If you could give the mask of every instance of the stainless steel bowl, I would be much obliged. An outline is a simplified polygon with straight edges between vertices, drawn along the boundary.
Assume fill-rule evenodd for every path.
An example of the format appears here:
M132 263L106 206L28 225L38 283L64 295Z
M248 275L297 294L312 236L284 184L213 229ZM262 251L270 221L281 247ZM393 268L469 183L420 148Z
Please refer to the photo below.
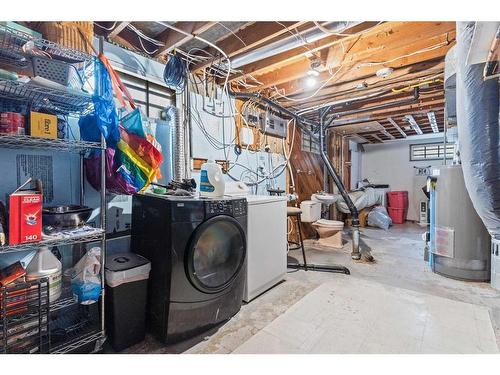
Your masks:
M62 205L60 206L56 206L44 207L42 210L42 222L44 227L51 227L55 229L67 229L76 228L84 225L91 216L93 209L89 207L77 205Z

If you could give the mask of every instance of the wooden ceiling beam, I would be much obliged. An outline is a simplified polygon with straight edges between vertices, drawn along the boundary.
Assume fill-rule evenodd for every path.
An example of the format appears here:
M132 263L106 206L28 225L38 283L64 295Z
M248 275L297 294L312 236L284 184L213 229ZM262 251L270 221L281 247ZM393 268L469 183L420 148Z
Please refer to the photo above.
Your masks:
M334 69L335 75L332 79L329 74L327 80L330 79L332 84L336 82L341 82L354 79L361 76L374 75L378 70L386 65L394 69L416 64L423 61L432 60L444 56L453 44L454 39L445 33L434 38L422 40L416 43L392 50L386 50L381 54L373 56L370 62L386 61L395 60L388 64L370 65L362 65L368 62L360 60L344 62ZM303 59L292 64L287 65L274 71L253 77L262 84L255 88L250 88L245 91L256 91L271 87L276 86L305 77L306 73L309 68L310 64L308 59ZM407 55L413 51L424 50L428 48L430 50L398 59L398 57ZM440 48L430 49L442 43ZM445 44L448 39L449 43Z
M184 35L186 34L173 30L168 27L153 38L164 43L165 45L158 49L154 57L158 57L166 54L202 33L206 31L216 24L216 22L208 21L200 21L194 22L182 21L174 24L174 27L191 35Z
M305 25L308 22L302 21L289 21L285 22L257 22L239 30L233 34L229 33L227 37L217 42L216 45L230 57L236 56L273 40L283 35L290 35L287 29L294 29ZM195 65L191 70L196 72L207 67L219 58L213 58ZM220 54L217 50L211 47L207 47L205 50L208 54L216 55Z
M140 42L138 34L127 28L124 28L121 32L114 37L113 40L123 46L133 51L138 51L143 54L150 56L158 49L158 46L148 41L143 39Z
M339 82L334 82L330 85L326 85L321 91L321 95L327 95L336 94L335 96L352 91L352 92L363 93L371 89L382 86L388 87L392 83L394 86L401 85L401 82L408 81L433 74L438 74L444 71L444 64L443 60L440 56L438 59L428 61L420 62L410 65L394 69L393 73L389 77L385 78L378 77L370 70L359 71L360 74L352 79ZM304 92L305 84L305 77L300 78L277 86L278 90L286 93L287 96L297 95ZM329 76L329 72L324 72L318 77L318 81L326 81ZM356 88L358 84L362 84L367 83L367 88L360 90Z
M244 72L231 76L230 82L244 78L249 74L255 75L264 73L273 69L294 61L302 57L307 56L328 48L341 42L354 41L356 36L347 36L329 35L325 34L324 38L309 44L298 47L292 49L267 58L250 63L240 68ZM350 33L354 35L358 35L358 33L376 26L378 22L363 22L344 31L343 33Z
M123 21L119 23L118 24L107 36L110 39L112 39L119 35L129 24L131 22Z
M380 121L389 117L396 118L404 116L406 114L413 114L418 111L428 111L433 110L437 111L442 109L444 106L444 98L440 99L437 99L427 102L424 104L414 104L397 107L390 109L385 109L374 111L369 114L369 121ZM356 116L352 116L350 117L341 117L342 120L356 119Z

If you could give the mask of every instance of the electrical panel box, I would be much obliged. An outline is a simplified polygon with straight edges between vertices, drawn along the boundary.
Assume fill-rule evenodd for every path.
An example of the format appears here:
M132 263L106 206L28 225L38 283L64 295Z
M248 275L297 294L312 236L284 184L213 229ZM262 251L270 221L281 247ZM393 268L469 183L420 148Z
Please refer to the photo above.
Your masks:
M246 108L241 114L243 118L245 125L249 126L260 127L261 120L262 114L260 111L248 108Z
M260 124L260 128L262 133L281 138L286 138L287 134L287 121L269 112L267 112L262 114Z

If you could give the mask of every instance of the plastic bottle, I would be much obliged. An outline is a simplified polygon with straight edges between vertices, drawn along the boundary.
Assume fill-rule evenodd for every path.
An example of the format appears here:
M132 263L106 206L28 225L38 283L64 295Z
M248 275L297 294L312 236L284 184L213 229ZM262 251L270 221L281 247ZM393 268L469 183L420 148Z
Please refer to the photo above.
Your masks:
M214 160L209 160L201 166L200 185L200 197L223 197L225 192L225 183L224 178L221 167Z
M62 290L62 264L52 253L47 246L41 246L29 264L26 269L26 277L27 281L31 281L46 277L48 278L49 296L49 301L53 302L61 296Z

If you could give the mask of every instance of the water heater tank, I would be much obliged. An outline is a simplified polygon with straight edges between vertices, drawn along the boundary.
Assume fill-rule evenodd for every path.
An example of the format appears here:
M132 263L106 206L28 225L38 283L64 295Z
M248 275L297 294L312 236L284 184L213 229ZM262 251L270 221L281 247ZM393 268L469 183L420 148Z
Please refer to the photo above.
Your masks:
M465 186L461 165L450 165L438 167L435 191L436 200L435 209L436 220L434 229L434 239L432 268L434 272L452 278L474 281L488 281L490 277L490 236L472 204Z

